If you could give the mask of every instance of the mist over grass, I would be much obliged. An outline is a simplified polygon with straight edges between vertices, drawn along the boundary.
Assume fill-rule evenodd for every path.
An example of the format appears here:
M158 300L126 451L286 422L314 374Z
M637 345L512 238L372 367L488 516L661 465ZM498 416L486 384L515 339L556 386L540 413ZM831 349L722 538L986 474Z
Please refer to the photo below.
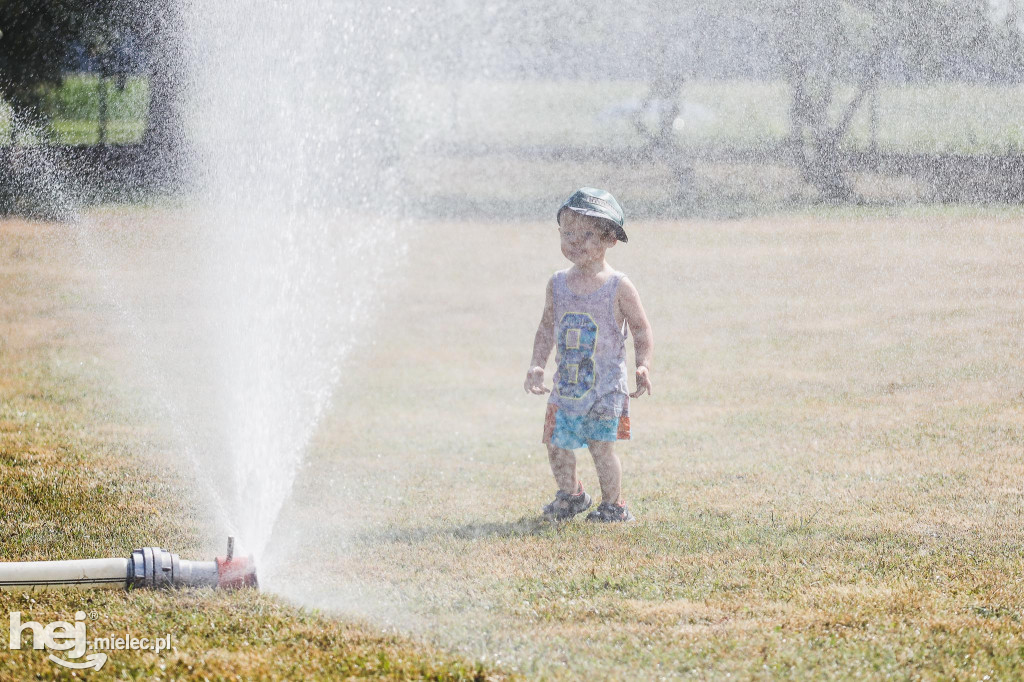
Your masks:
M126 557L137 547L159 545L187 558L209 560L224 552L223 539L190 464L168 435L169 425L153 420L153 396L144 394L145 382L126 359L128 335L111 306L96 294L109 272L83 266L67 228L39 222L0 220L0 490L0 561L18 561ZM113 651L101 670L88 672L91 679L161 678L184 679L299 679L332 680L352 678L464 680L505 679L505 675L363 622L340 622L265 593L201 589L140 591L63 589L41 593L0 591L0 614L15 611L40 623L71 619L76 611L85 611L89 637L162 637L169 633L174 647L165 652ZM0 679L55 679L62 670L29 645L17 652L5 647L0 660ZM126 216L125 237L140 256L154 248L154 241L128 235L146 221L146 210L138 209Z
M161 659L125 658L116 669L143 673L164 665L185 677L252 666L253 675L291 670L315 677L362 670L401 677L491 674L435 654L435 647L498 670L567 679L774 675L802 679L862 675L1017 677L1021 672L1019 567L1022 368L1017 332L1024 323L1024 284L1016 274L1022 240L1019 208L872 208L811 211L737 220L632 221L629 243L612 249L608 258L636 282L657 334L653 396L634 401L634 441L621 444L625 495L640 521L630 526L550 525L537 517L554 490L540 438L544 404L520 390L546 277L562 263L553 222L423 222L409 245L409 267L382 296L369 342L347 357L343 379L259 566L263 589L304 606L414 636L415 641L378 639L283 608L271 598L114 594L91 602L107 615L104 627L144 621L186 631L178 650ZM4 475L19 511L6 516L6 559L123 555L139 544L159 544L202 559L223 549L191 469L145 405L144 386L124 359L127 336L93 292L104 274L64 259L45 225L8 222L1 241L9 264L1 273L8 296L2 338ZM99 217L124 263L158 263L180 225L162 210L105 213ZM173 304L183 280L137 278L133 298ZM35 618L80 607L80 594L67 592L23 608ZM211 628L197 628L176 617L182 599L194 601ZM324 628L330 643L309 652L310 628ZM226 637L228 613L253 619ZM593 467L581 452L581 477L594 490Z
M520 223L432 222L412 246L404 285L387 299L372 344L356 353L275 536L267 566L267 586L303 603L396 625L457 651L537 676L616 679L670 675L822 677L899 675L1015 677L1024 665L1019 644L1020 465L1021 354L1016 332L1024 321L1024 286L1013 265L1020 256L1020 211L930 208L907 211L844 209L735 220L633 221L629 243L609 251L610 262L630 275L640 292L655 330L654 395L633 402L634 441L621 444L625 496L640 521L631 526L548 525L537 518L554 489L540 437L544 404L520 389L547 276L562 263L553 221ZM291 580L305 570L295 556L320 557L327 568L313 581ZM590 457L579 452L584 485L597 489Z

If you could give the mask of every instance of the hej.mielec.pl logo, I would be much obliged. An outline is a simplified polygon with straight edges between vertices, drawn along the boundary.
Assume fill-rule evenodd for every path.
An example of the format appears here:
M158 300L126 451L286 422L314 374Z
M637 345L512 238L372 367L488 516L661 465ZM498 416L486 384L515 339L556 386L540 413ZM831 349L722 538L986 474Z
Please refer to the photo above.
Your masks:
M25 645L24 636L31 635L31 648L37 650L43 649L64 652L63 657L51 654L47 657L54 663L68 668L100 670L109 657L103 650L150 650L158 653L169 649L172 641L170 634L158 638L134 637L127 633L122 637L96 637L90 642L87 633L85 611L76 611L74 622L54 621L46 625L33 621L22 622L21 611L10 612L9 649L20 650ZM86 653L91 647L92 653Z

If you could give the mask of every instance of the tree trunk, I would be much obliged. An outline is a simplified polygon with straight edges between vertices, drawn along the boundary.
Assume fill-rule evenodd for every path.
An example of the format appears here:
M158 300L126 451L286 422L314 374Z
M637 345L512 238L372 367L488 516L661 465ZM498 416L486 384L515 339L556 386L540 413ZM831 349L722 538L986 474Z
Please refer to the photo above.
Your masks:
M152 186L158 189L172 190L180 186L183 172L187 167L187 149L184 125L184 78L186 74L184 59L181 13L177 0L167 0L151 6L147 19L150 25L149 102L145 132L143 138L143 152L147 161L147 172L151 174Z

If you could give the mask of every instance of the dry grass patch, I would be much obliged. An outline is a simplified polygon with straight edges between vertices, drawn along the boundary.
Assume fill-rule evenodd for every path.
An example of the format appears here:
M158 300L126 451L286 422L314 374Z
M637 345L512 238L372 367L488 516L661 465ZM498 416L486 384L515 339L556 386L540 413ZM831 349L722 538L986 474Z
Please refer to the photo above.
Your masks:
M539 435L544 403L522 394L521 383L547 277L562 264L552 223L430 223L415 231L407 267L384 298L372 339L349 358L344 385L318 433L260 573L269 589L311 606L412 634L444 649L509 670L552 678L634 679L678 676L817 679L830 677L1015 678L1024 675L1021 469L1024 299L1024 222L1019 211L938 208L898 212L846 210L731 221L696 220L639 224L609 257L637 283L658 336L653 396L633 404L635 441L622 445L626 496L640 520L632 526L548 525L535 516L554 491ZM119 458L153 434L96 425L129 423L96 397L117 351L81 353L104 336L86 307L72 329L28 333L23 360L3 360L22 374L11 383L22 402L0 416L16 456L0 462L11 477L72 456ZM153 219L143 226L149 237L109 243L157 268L172 242ZM75 442L44 418L37 435L33 414L52 415L58 403L77 424ZM155 307L174 297L175 278L154 271ZM53 479L37 473L22 493L45 498ZM105 500L127 500L155 479L143 477L127 491L104 490ZM242 641L260 641L261 666L280 649L246 630ZM597 490L592 465L584 454L579 464L588 490ZM201 538L202 519L192 519L179 538ZM111 215L104 224L113 236L132 227ZM59 307L39 303L40 316L64 319ZM65 484L77 499L93 494L76 484ZM158 505L168 498L156 486L148 494ZM183 518L166 506L162 522ZM308 638L298 624L288 637ZM47 284L46 267L31 270ZM135 541L156 529L141 526ZM325 568L311 577L309 561Z
M189 558L209 558L222 549L202 500L197 498L191 471L167 448L160 429L125 399L121 339L106 326L111 313L81 294L97 287L100 274L76 266L66 232L56 226L18 221L0 221L0 490L0 561L126 556L136 547L157 543ZM143 592L61 590L47 593L0 593L0 612L21 611L23 621L72 620L75 610L86 611L90 637L112 635L173 636L174 648L166 652L114 651L100 672L89 672L90 679L412 679L467 680L502 679L507 676L363 622L340 622L313 611L286 604L272 595L250 592L222 593L206 590ZM47 660L45 652L7 650L5 625L0 666L0 679L46 679L70 675ZM133 247L146 248L144 239Z

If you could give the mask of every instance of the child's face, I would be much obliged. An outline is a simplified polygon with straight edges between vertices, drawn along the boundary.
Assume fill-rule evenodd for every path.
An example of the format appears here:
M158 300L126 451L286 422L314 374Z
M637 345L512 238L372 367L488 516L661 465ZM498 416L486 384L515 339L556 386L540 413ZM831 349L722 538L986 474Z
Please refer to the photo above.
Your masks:
M609 235L603 227L601 219L581 214L568 209L562 212L559 222L559 231L561 239L561 249L564 256L576 265L582 265L603 259L606 250L614 245L616 240L613 235Z

